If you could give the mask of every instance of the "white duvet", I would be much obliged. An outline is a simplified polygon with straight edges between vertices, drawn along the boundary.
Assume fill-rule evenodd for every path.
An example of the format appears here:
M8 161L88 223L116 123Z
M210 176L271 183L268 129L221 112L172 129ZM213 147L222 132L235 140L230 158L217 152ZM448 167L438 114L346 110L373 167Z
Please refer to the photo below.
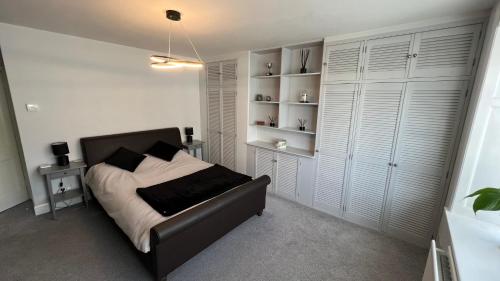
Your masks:
M168 219L170 217L163 217L140 197L136 194L136 188L141 187L147 187L191 174L198 171L212 166L212 165L191 156L183 151L179 151L170 162L154 157L148 155L141 163L133 173L104 163L97 164L90 168L85 178L87 184L92 190L96 198L106 211L130 239L138 250L146 253L150 251L149 237L150 229L154 226Z

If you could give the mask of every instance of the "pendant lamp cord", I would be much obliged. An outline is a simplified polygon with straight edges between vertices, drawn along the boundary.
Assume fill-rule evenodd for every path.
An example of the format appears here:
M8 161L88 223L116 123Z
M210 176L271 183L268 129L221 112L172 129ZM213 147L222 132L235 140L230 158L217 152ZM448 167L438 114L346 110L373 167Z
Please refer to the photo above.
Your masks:
M171 54L171 36L172 26L172 22L170 21L169 25L169 29L168 44L168 56L170 60Z
M183 33L184 34L186 38L189 42L197 57L200 62L204 62L203 61L200 56L197 50L189 36L185 29L183 24L181 23L183 22L179 22L181 26ZM169 55L170 57L170 54Z

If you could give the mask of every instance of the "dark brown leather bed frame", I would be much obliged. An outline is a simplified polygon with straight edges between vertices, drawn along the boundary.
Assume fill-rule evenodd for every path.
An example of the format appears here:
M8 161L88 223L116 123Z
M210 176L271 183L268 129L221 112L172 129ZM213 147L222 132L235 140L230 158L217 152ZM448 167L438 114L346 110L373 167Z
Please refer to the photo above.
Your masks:
M254 215L261 215L265 205L266 188L270 181L269 176L263 176L237 187L189 210L173 217L153 227L150 231L150 251L147 255L137 251L147 262L156 280L166 280L167 274L207 247L212 243L243 222ZM84 159L89 167L101 162L122 146L137 152L143 153L156 142L161 140L174 145L182 146L180 132L178 128L161 129L102 136L82 138L81 143Z

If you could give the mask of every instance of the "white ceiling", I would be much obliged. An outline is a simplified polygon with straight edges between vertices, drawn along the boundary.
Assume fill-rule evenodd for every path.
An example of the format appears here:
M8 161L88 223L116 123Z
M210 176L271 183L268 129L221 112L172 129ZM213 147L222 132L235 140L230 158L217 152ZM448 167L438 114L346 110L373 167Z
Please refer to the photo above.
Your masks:
M168 24L164 14L165 9L177 9L183 13L183 23L203 57L250 49L262 48L318 39L324 37L436 18L468 15L490 9L497 0L306 0L162 0L0 0L0 22L8 23L147 49L162 51L167 51ZM172 52L180 55L194 56L184 38L177 32L174 36L175 44Z

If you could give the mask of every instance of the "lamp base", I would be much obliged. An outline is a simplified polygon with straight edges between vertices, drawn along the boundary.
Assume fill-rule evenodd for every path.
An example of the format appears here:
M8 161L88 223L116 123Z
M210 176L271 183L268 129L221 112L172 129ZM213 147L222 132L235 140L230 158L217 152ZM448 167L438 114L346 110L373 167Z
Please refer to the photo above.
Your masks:
M69 164L69 157L66 155L60 155L62 156L57 156L57 165L60 166L68 166Z

